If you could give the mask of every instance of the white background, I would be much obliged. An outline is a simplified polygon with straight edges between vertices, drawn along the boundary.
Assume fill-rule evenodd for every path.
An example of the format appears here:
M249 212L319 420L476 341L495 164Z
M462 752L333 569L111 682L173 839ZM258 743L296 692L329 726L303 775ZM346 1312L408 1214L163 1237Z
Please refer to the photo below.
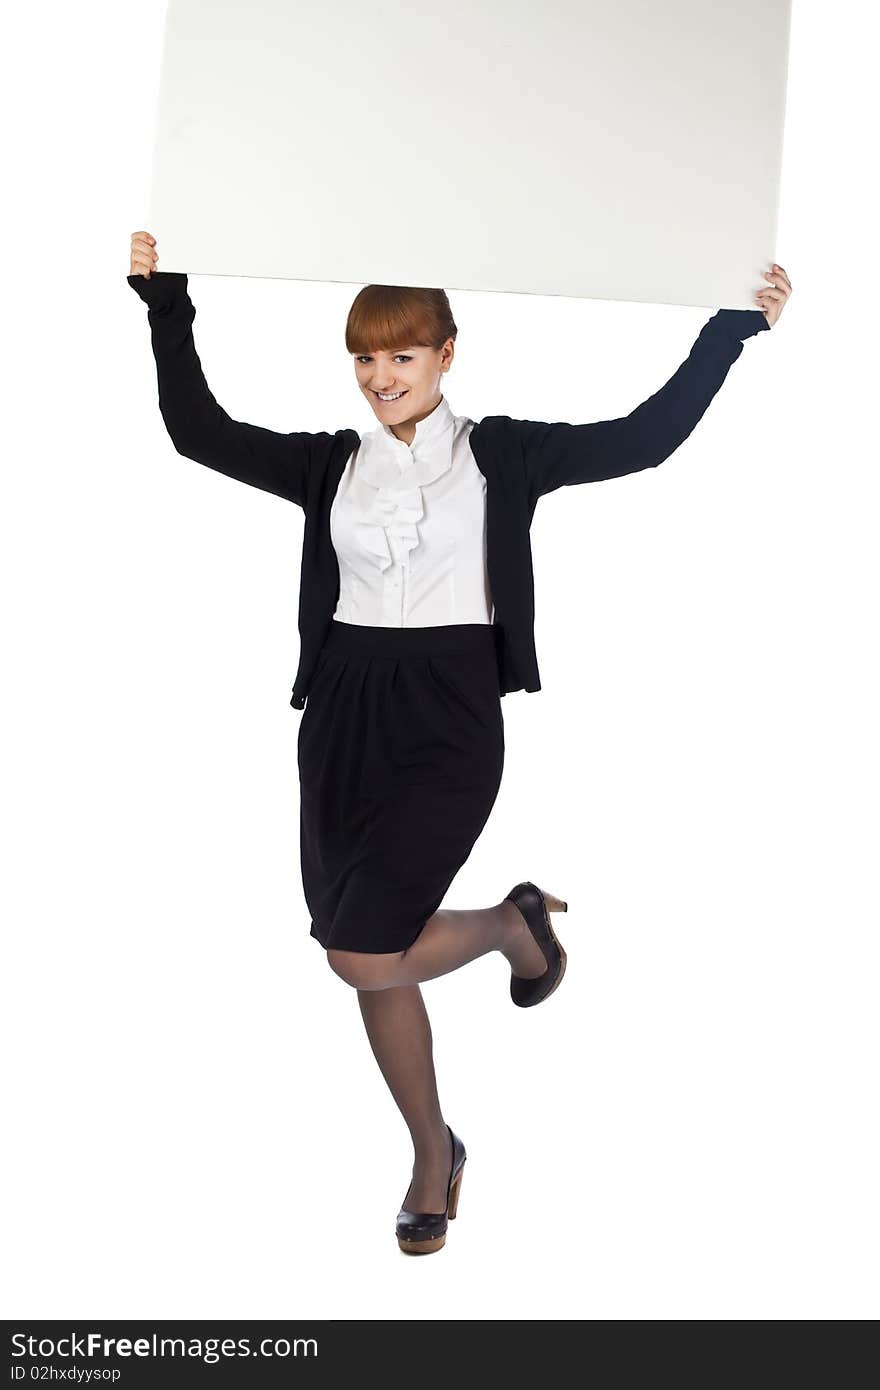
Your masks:
M571 295L680 305L750 307L753 278L774 255L791 5L783 0L540 0L445 0L441 10L433 0L332 0L171 0L163 49L156 151L147 206L151 230L163 243L166 270ZM333 205L342 215L319 215Z
M778 256L796 289L779 325L749 342L693 436L659 469L542 498L533 525L542 692L504 697L508 758L497 807L446 905L488 905L526 876L569 900L566 982L543 1008L515 1010L500 956L426 985L445 1114L469 1148L459 1214L442 1253L420 1261L400 1255L392 1231L412 1163L408 1136L366 1045L354 993L331 972L309 930L298 865L297 712L291 708L302 513L176 455L159 417L145 308L126 283L130 233L143 225L163 7L100 4L16 11L16 67L2 91L16 213L6 224L3 562L3 788L5 1317L844 1319L876 1317L877 673L876 285L867 202L875 85L868 7L795 4ZM459 344L446 395L456 413L583 421L627 413L673 374L709 314L696 308L456 291ZM197 342L211 387L232 415L281 429L372 428L342 337L355 286L192 277ZM320 215L352 222L352 209L328 204Z

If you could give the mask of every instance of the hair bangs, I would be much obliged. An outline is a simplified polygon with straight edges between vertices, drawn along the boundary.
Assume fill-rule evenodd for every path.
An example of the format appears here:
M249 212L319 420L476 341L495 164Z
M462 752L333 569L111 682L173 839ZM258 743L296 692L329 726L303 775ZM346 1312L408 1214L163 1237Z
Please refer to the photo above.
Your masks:
M397 286L369 285L360 291L350 308L345 333L346 349L353 354L369 354L378 350L393 351L412 346L423 346L438 349L451 337L455 338L457 331L446 294L441 290Z

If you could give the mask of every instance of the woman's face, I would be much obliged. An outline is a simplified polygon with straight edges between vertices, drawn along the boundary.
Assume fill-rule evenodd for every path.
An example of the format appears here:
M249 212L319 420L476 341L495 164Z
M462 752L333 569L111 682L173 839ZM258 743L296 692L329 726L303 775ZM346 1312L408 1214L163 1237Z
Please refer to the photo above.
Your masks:
M422 346L399 348L394 351L378 350L370 354L353 355L358 384L370 403L379 421L388 426L400 437L408 436L411 443L416 423L433 411L440 402L442 375L448 371L454 357L454 341L450 337L440 350Z

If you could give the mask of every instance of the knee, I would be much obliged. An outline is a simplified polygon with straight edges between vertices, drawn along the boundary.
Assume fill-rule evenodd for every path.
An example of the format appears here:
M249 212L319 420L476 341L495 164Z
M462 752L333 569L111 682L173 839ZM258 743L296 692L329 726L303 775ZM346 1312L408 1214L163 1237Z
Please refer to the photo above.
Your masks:
M375 954L330 948L327 952L328 963L333 971L344 981L351 986L358 989L375 990L388 988L398 983L397 976L403 952Z

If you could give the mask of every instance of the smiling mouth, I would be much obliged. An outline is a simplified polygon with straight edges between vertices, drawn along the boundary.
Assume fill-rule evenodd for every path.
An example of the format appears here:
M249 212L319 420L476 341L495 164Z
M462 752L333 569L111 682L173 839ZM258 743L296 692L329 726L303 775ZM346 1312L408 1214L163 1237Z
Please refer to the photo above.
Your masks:
M380 393L374 390L373 394L383 403L392 403L407 394L407 390L393 393Z

